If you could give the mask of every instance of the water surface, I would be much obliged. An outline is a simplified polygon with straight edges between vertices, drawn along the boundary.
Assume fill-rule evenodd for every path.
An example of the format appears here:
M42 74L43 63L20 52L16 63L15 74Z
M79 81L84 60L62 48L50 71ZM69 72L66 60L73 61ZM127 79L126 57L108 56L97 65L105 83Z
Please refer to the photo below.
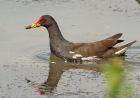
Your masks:
M0 28L0 81L0 97L5 98L47 98L67 98L104 98L104 94L105 90L106 82L98 66L90 65L80 65L76 66L72 64L68 64L60 60L57 61L57 63L51 63L50 57L49 42L47 31L45 28L41 28L29 30L25 30L24 26L33 22L37 19L42 15L47 14L51 15L55 18L58 23L61 30L65 38L71 41L76 42L85 42L96 41L107 37L120 32L124 33L122 39L126 39L125 40L124 44L128 42L133 40L137 40L137 42L132 48L127 51L127 55L126 61L133 70L129 74L128 80L133 83L135 88L132 98L139 98L140 94L139 87L140 89L140 62L140 41L139 37L140 35L139 31L140 19L140 6L133 0L118 0L116 1L110 0L58 0L8 0L0 0L0 17L1 21ZM48 80L53 89L53 93L44 96L36 94L35 90L33 89L26 83L25 78L27 78L39 84L43 83ZM49 74L50 71L53 74ZM58 76L56 79L56 74Z

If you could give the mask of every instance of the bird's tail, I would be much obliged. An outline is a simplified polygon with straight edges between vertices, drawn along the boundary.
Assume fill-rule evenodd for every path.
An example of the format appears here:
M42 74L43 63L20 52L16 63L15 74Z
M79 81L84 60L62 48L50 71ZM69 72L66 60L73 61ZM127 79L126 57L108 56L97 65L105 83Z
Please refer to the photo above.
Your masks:
M127 44L116 48L115 53L115 55L121 55L125 54L126 50L130 47L132 47L130 46L136 42L137 41L133 41Z

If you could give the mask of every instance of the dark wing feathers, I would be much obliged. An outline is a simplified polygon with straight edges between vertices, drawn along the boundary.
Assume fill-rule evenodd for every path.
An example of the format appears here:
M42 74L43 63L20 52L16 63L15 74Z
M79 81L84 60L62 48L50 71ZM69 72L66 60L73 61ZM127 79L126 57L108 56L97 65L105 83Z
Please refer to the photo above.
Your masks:
M117 34L103 40L91 43L79 43L75 44L77 43L73 44L73 45L70 51L72 51L76 53L82 54L86 56L101 55L109 49L111 48L118 43L122 42L124 40L118 40L118 38L120 38L122 34L123 33L118 33L120 34Z
M96 46L100 46L99 49L100 47L102 51L106 51L107 49L111 48L115 45L121 42L123 42L123 40L118 40L122 35L122 33L117 33L119 34L116 34L110 37L100 41L96 42Z
M123 48L127 47L127 48L131 46L132 44L136 42L136 41L131 42L125 45L118 47L112 47L119 43L125 41L123 40L119 40L119 39L122 35L122 33L119 33L103 40L91 43L77 43L73 44L70 50L68 51L72 51L78 54L80 54L86 57L89 56L96 56L101 57L105 58L103 57L108 57L115 54L115 52L119 51L122 52L121 49L126 50L128 49L123 49Z
M122 33L117 33L119 34L116 34L106 39L119 39L122 35Z
M116 44L123 42L125 40L117 40L117 43Z

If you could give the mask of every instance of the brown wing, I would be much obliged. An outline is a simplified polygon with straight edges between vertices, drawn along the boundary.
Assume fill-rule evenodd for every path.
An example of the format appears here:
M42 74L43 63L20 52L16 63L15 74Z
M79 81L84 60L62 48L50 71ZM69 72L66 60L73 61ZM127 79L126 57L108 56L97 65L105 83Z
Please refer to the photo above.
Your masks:
M122 34L123 33L118 33L120 34L117 34L103 40L91 43L80 43L74 44L72 48L71 47L71 51L75 52L76 53L80 54L87 57L88 56L100 56L104 54L104 52L105 52L110 48L111 48L118 43L124 41L122 40L118 40Z

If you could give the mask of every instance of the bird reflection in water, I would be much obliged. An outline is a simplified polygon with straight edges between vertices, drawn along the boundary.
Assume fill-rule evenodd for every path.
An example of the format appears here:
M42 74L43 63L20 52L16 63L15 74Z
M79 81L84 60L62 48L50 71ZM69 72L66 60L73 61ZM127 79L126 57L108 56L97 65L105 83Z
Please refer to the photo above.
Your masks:
M102 72L102 63L106 60L98 61L94 62L85 64L77 64L71 63L67 62L69 63L64 62L61 58L56 57L55 55L51 54L50 57L49 69L49 73L47 74L49 74L47 79L44 83L39 85L39 84L33 82L28 79L26 79L27 83L34 89L35 89L36 92L41 95L44 95L48 93L52 93L55 89L56 88L58 83L59 83L59 79L60 80L63 73L71 69L80 69L87 70L95 72ZM122 56L121 58L123 59Z

